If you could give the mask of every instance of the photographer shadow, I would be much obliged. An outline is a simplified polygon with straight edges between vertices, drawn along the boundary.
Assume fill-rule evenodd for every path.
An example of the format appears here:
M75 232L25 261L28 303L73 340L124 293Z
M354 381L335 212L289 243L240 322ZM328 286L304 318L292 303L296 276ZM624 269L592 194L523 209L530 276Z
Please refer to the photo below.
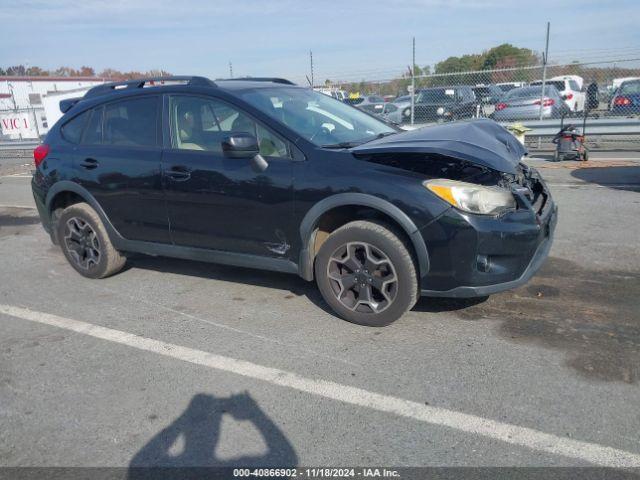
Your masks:
M133 456L129 466L128 479L154 478L160 469L165 471L175 469L211 467L223 468L256 466L265 467L296 467L298 460L296 452L283 433L263 411L247 392L227 398L219 398L206 394L198 394L194 396L186 410L172 423L157 434ZM222 419L225 414L239 422L250 422L262 436L267 451L263 454L241 455L227 459L216 458L216 447L219 442Z

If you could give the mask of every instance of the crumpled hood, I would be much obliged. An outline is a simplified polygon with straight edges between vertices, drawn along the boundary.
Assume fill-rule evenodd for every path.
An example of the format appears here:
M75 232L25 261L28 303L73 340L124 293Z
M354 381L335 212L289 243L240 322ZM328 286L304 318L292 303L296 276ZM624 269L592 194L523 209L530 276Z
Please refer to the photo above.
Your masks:
M365 143L350 150L356 155L366 154L400 152L427 153L435 153L469 161L502 172L513 174L517 173L517 166L523 155L527 154L526 148L509 132L503 127L492 120L486 119L472 120L425 127L414 130L402 132Z

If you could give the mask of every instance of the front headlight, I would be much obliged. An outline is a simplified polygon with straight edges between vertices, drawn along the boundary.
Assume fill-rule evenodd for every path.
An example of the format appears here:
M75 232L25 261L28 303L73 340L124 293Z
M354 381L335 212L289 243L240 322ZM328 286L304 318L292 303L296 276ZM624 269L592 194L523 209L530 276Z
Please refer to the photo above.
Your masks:
M446 110L442 107L438 107L436 111L437 115L441 115L440 116L444 115L445 111Z
M510 191L497 187L490 187L446 179L436 179L423 182L424 186L446 202L457 208L466 212L477 214L494 215L498 214L508 209L514 209L516 205L515 199Z

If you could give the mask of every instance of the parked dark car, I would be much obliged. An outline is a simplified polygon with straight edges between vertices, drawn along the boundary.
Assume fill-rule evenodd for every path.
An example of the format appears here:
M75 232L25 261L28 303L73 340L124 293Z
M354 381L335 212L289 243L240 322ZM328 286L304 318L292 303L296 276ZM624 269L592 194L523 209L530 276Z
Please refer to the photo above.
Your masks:
M478 102L484 105L494 105L499 102L505 93L502 89L495 85L480 85L473 88L474 93Z
M178 77L167 79L141 80L95 86L81 99L61 101L61 108L66 111L34 153L36 168L31 185L42 224L76 271L89 278L104 278L122 269L130 252L181 258L293 273L309 281L315 279L325 301L339 316L356 323L379 326L393 322L414 305L419 295L454 297L484 296L523 284L536 272L549 252L556 220L556 207L539 173L520 162L526 150L509 132L491 120L476 120L405 132L326 95L277 79L210 80L200 77Z
M452 86L450 87L436 87L417 90L415 95L414 120L420 123L454 121L459 119L470 118L476 115L476 111L479 104L471 86ZM388 120L398 124L405 123L411 119L411 102L410 98L404 102L394 102L395 109L385 109L384 117Z
M640 80L630 80L622 83L615 93L611 101L610 112L613 115L635 115L640 114Z

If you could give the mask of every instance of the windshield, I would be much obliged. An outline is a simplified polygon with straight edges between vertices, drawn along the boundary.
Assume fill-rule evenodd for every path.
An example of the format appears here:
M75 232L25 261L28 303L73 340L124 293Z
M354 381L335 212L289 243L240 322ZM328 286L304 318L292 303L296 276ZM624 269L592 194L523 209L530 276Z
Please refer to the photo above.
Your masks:
M262 88L250 91L242 94L242 99L276 120L286 125L299 135L317 145L358 144L398 131L385 123L357 109L330 97L308 89L298 88L280 87L276 88Z
M432 89L419 91L417 98L417 103L447 103L456 101L455 91L454 89L442 88Z
M505 96L505 100L523 99L530 98L539 98L542 94L542 86L537 87L533 87L526 87L515 89L510 90ZM545 85L545 91L547 96L555 96L557 91L554 87L549 85Z

